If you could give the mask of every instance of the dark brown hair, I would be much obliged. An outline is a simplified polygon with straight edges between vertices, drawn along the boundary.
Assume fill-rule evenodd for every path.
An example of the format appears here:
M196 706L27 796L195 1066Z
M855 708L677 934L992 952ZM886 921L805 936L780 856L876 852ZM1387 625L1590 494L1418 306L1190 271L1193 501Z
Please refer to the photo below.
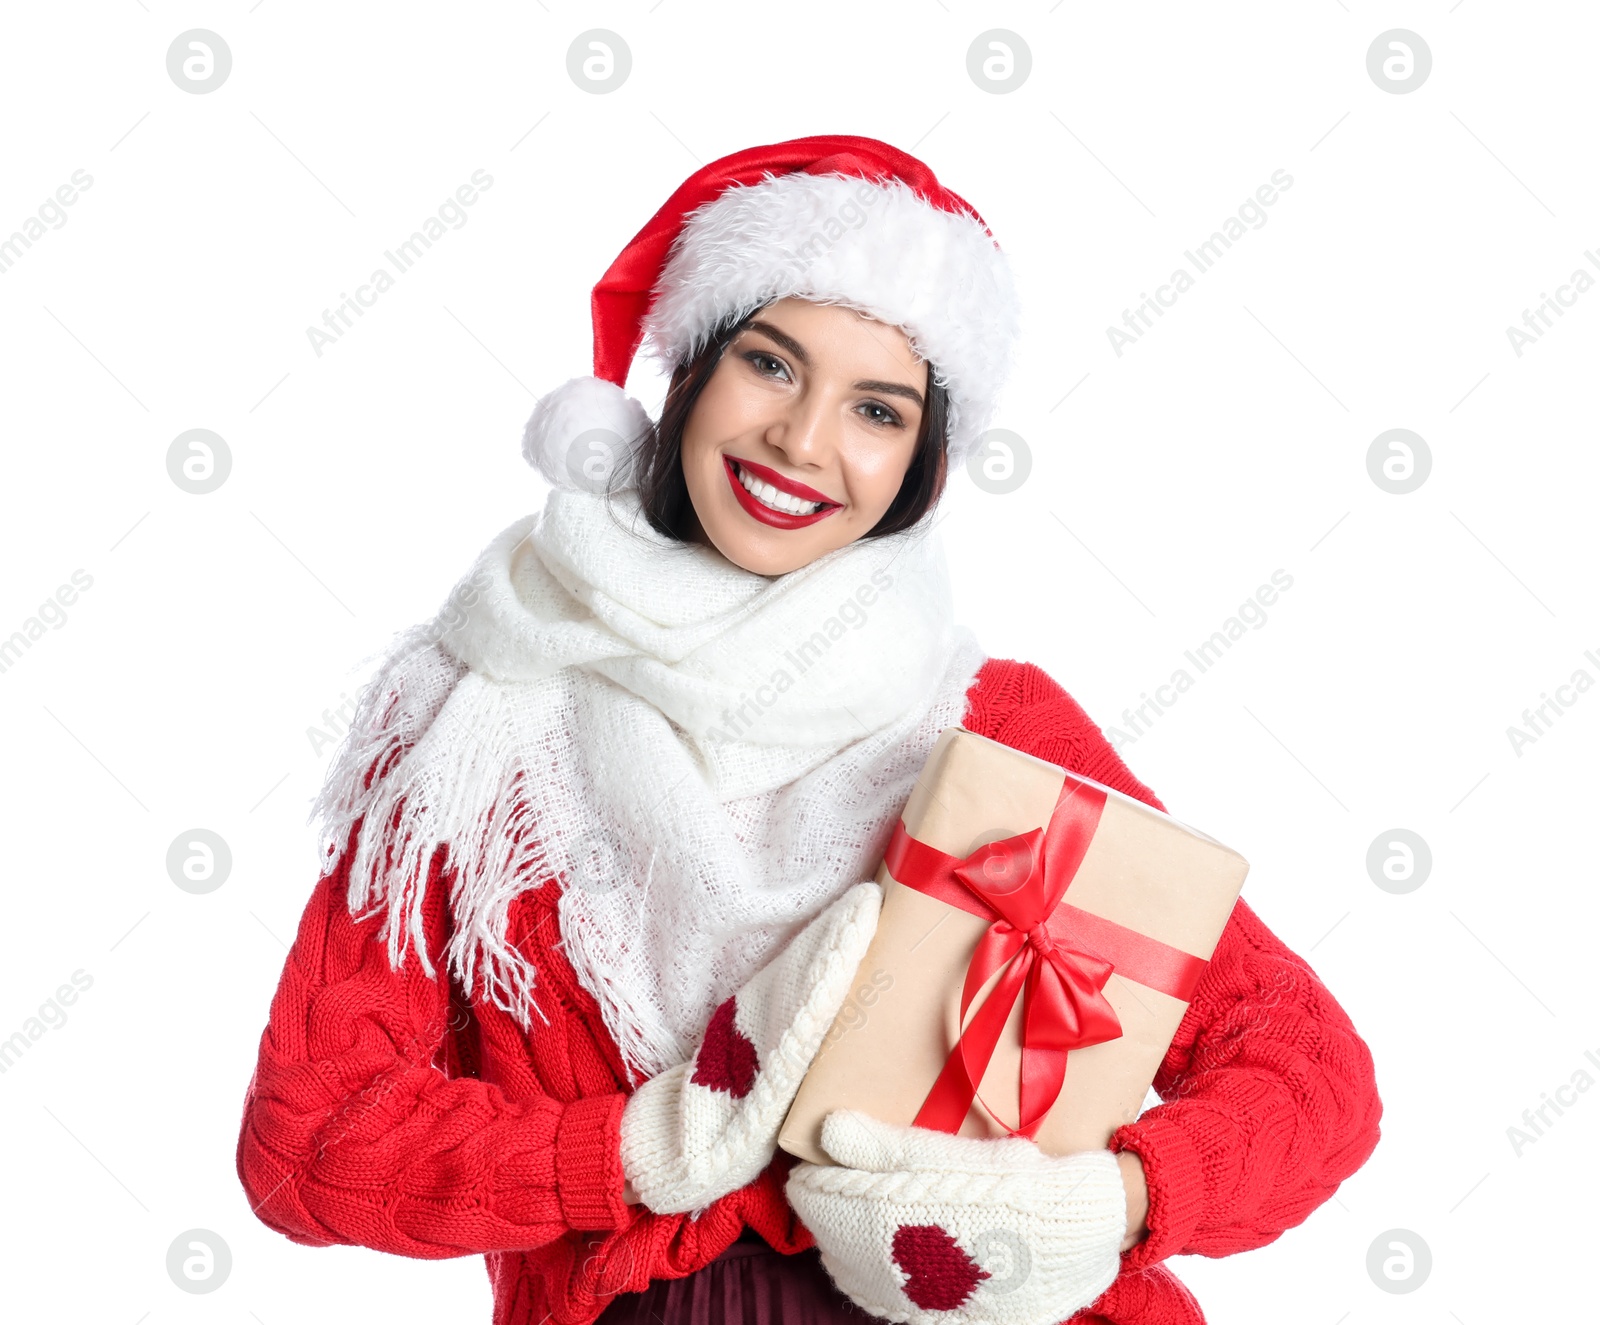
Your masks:
M681 542L689 542L697 522L682 469L681 452L683 433L696 402L730 342L760 310L726 319L711 332L703 348L673 371L660 419L639 443L635 464L641 506L651 526L663 535ZM930 363L926 396L916 447L898 493L879 522L862 537L879 537L910 528L930 510L943 490L947 472L947 390L935 381L936 373Z

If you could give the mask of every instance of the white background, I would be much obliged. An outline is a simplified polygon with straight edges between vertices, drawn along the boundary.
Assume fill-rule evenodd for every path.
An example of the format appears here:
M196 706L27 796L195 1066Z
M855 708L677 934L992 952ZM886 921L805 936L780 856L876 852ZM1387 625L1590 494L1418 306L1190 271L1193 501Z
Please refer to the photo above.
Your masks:
M255 1222L232 1169L239 1111L271 993L317 867L307 809L332 752L310 739L396 629L429 617L487 539L543 499L518 443L536 394L589 367L588 289L632 233L696 165L749 145L824 131L866 134L914 151L982 212L1013 261L1027 302L1023 358L997 423L1026 439L1034 469L1018 492L991 497L957 476L942 527L963 614L992 654L1038 662L1109 729L1278 568L1294 578L1267 618L1121 753L1172 810L1250 857L1246 899L1327 983L1373 1048L1384 1107L1382 1143L1369 1163L1306 1222L1258 1252L1173 1263L1216 1322L1495 1321L1597 1311L1590 1257L1600 1090L1589 1090L1517 1155L1506 1131L1600 1053L1593 975L1596 688L1518 755L1506 729L1600 650L1593 577L1594 389L1600 293L1588 293L1519 357L1505 331L1600 249L1594 156L1596 23L1589 6L1438 3L1189 6L969 3L336 5L118 3L6 7L0 51L0 237L13 231L80 168L94 183L0 278L5 469L0 638L81 568L94 583L0 679L7 854L0 1038L20 1028L76 969L94 983L0 1078L4 1171L1 1315L78 1322L488 1320L483 1265L296 1247ZM481 167L494 186L338 343L318 358L305 332ZM1105 332L1280 168L1294 185L1148 333L1118 358ZM181 1294L164 1270L168 1244L191 1227L222 1236L234 1269L216 1294ZM234 856L224 887L191 896L167 876L168 844L196 826L221 834ZM167 477L167 447L191 427L220 433L234 465L220 490L191 496ZM567 76L567 46L592 26L622 35L634 65L621 89L594 96ZM234 68L217 91L194 96L167 76L167 47L196 26L224 37ZM1395 896L1368 877L1368 845L1396 826L1422 835L1434 857L1423 887ZM1433 467L1420 489L1394 496L1368 477L1368 445L1391 427L1422 435ZM997 96L968 77L967 47L994 26L1019 34L1033 54L1027 83ZM1397 26L1424 37L1434 66L1420 89L1393 95L1367 75L1368 46ZM1424 1239L1434 1268L1414 1293L1382 1293L1365 1269L1369 1245L1390 1228Z

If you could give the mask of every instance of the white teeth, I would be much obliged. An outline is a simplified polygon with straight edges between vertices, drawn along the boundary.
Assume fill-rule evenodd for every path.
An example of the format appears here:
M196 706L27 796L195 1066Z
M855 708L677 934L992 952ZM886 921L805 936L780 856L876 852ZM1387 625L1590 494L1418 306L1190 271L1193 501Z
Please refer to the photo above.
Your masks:
M784 513L801 516L813 514L821 508L824 503L803 500L780 491L769 483L755 478L735 462L736 476L743 487L765 505Z

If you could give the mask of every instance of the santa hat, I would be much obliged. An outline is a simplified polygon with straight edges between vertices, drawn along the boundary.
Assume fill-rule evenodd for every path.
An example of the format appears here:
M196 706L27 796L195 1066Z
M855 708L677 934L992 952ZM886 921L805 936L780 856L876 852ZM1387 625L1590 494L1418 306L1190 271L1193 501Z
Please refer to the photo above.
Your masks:
M689 177L620 253L593 290L594 375L570 381L539 400L524 432L524 457L555 485L599 491L612 482L629 483L634 447L651 425L643 406L623 392L629 368L641 346L670 369L694 356L718 325L787 295L847 306L901 329L948 393L947 438L952 468L970 456L992 417L1019 326L1016 292L1007 263L979 214L917 159L877 140L848 136L815 136L741 151L712 162Z

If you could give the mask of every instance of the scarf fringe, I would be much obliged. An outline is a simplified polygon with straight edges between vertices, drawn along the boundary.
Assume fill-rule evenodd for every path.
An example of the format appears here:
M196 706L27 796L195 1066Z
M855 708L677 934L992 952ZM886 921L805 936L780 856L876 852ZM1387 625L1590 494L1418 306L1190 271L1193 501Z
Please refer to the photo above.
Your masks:
M438 644L439 627L432 623L401 631L358 701L357 710L309 816L320 823L325 865L330 868L359 822L361 826L350 862L347 906L358 921L382 914L380 933L393 968L400 971L413 948L426 976L438 978L425 941L423 901L434 855L444 850L443 870L455 872L449 896L453 932L444 954L447 968L470 999L482 979L482 991L529 1030L533 1012L549 1024L534 998L537 970L506 940L508 909L517 896L555 876L524 795L525 775L510 746L511 725L496 684L473 676ZM425 758L408 758L421 743L440 746L442 735L435 724L450 701L488 701L467 704L471 738L444 745L445 771Z
M651 1068L686 1060L691 1049L666 1025L658 1010L612 967L596 959L584 944L563 942L562 948L582 987L595 993L604 1026L618 1050L631 1085L638 1085L652 1074ZM576 920L564 894L560 908L560 921L564 935ZM645 873L644 896L652 885L656 855L653 851Z

